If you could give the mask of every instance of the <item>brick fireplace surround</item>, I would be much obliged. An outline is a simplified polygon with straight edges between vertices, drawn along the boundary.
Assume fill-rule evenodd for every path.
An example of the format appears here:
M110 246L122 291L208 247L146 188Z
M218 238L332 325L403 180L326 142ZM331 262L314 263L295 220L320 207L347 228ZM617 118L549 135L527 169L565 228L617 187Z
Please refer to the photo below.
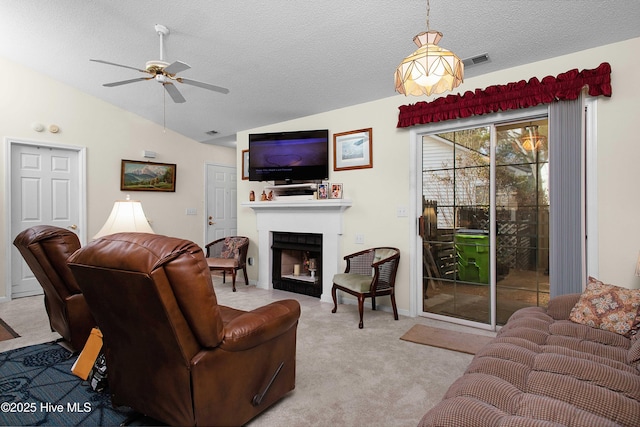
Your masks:
M331 293L332 279L341 266L343 256L341 250L341 239L343 232L343 212L353 204L350 199L329 199L327 200L280 200L260 202L243 202L241 206L252 208L256 215L256 227L258 231L258 280L257 287L265 289L273 289L272 267L273 257L271 248L273 232L304 233L322 234L322 290L321 301L332 302Z

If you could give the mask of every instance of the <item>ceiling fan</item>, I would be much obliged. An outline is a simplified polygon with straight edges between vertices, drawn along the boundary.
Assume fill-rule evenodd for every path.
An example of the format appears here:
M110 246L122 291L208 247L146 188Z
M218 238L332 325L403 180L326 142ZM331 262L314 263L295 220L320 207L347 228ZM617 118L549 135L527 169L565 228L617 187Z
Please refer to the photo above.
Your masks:
M143 77L110 83L102 85L106 87L113 87L143 81L154 79L161 83L174 102L183 104L186 100L174 84L174 82L182 83L225 94L229 93L228 89L210 84L190 79L175 76L178 73L192 68L185 63L180 61L176 61L169 63L164 61L164 37L169 34L169 29L165 26L157 23L154 28L160 38L160 60L151 60L146 63L145 69L138 68L97 59L90 59L90 61L131 69L151 75L148 77Z

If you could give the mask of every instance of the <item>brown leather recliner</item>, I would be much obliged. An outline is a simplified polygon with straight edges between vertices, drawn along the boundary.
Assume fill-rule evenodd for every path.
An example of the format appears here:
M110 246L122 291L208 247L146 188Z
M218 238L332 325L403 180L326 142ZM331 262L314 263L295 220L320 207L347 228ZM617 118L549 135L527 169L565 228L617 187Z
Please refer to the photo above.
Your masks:
M40 225L26 229L17 235L13 243L17 248L43 289L46 309L52 331L58 332L65 340L61 343L72 352L81 351L92 329L96 324L91 314L80 289L74 277L66 263L68 257L81 246L77 235L69 230L55 226L45 225Z
M296 331L301 309L296 300L281 300L248 312L219 305L212 284L211 275L201 248L193 242L165 236L141 233L120 233L99 238L73 254L68 263L79 283L104 337L109 383L113 404L127 406L158 421L175 425L243 425L295 388Z

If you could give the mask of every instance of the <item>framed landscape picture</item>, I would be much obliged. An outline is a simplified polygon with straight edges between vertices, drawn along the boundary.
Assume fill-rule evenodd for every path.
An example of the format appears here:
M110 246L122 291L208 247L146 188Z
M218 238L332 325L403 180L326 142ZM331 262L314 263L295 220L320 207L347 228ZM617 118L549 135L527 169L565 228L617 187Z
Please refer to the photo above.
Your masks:
M120 189L123 191L150 191L175 192L176 170L176 164L146 162L130 160L122 160L121 165L121 184Z
M369 168L372 168L372 128L369 128L334 134L334 144L333 148L334 160L334 171Z

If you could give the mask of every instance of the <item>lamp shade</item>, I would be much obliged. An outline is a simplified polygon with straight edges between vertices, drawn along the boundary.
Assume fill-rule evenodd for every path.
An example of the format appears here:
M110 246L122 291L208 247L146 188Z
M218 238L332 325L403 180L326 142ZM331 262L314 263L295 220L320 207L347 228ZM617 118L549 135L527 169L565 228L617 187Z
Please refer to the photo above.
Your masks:
M442 37L442 33L435 31L429 31L418 34L413 39L418 48L415 52L405 58L397 68L395 74L395 86L397 92L407 95L426 95L437 94L452 90L463 82L464 64L454 53L437 45Z
M135 232L154 233L145 215L140 201L120 200L115 202L111 213L103 226L93 238L96 239L103 236L120 232Z

